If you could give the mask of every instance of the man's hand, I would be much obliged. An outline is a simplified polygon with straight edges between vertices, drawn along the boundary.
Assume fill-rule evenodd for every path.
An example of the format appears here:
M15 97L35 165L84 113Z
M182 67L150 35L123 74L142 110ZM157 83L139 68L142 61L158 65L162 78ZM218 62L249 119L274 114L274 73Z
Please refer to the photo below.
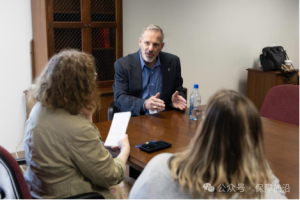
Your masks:
M159 99L160 92L159 94L159 91L156 95L151 97L144 102L144 105L145 109L149 110L153 110L154 112L154 110L163 111L165 109L165 105L163 100Z
M177 90L172 96L172 103L173 107L181 110L185 109L187 107L187 103L185 99L182 96L178 95L179 93Z

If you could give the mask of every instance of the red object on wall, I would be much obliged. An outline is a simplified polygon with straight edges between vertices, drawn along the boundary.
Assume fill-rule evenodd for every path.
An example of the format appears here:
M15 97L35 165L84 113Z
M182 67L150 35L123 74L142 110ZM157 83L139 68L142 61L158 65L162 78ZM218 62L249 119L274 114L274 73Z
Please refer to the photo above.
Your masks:
M110 48L110 29L108 28L103 28L99 29L99 43L98 47L101 48Z

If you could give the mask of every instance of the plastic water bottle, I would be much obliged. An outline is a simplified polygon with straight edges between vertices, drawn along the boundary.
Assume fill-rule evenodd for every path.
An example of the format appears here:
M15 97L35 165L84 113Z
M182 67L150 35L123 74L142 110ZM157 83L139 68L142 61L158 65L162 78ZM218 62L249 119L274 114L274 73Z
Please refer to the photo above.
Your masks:
M200 113L201 97L199 92L198 89L198 84L194 84L194 89L192 93L191 92L190 101L190 108L189 115L191 120L198 120L198 115L199 117Z

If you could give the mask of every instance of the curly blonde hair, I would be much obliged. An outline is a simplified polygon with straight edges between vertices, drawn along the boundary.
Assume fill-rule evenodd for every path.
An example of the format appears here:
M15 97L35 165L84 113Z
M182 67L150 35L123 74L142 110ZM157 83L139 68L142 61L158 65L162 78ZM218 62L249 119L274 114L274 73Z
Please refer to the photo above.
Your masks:
M262 125L259 113L251 101L242 95L234 91L228 90L222 90L211 96L204 115L205 117L195 135L186 149L170 158L169 165L173 177L181 186L183 190L188 191L196 198L232 198L235 193L235 198L263 198L265 194L255 191L258 184L270 184L271 180L270 170L267 161L263 143L263 138ZM233 193L226 191L226 186L232 184L236 186L245 185L245 191ZM209 192L203 187L207 182L211 185L215 192Z
M94 59L91 55L71 49L64 50L52 57L40 75L35 82L35 87L30 91L35 99L43 105L54 109L59 108L67 110L71 115L75 115L79 114L82 108L86 108L88 105L99 106L99 98L97 94L95 64Z

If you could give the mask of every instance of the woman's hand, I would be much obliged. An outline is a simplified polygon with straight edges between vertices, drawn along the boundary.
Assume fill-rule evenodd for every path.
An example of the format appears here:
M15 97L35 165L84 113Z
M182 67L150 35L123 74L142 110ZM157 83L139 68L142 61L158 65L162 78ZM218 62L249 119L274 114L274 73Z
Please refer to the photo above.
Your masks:
M123 138L119 140L118 145L119 146L114 146L110 148L114 149L118 149L122 150L122 149L126 148L130 149L129 140L128 141L128 136L126 133Z
M127 161L130 153L130 146L128 138L128 136L126 133L124 136L118 143L120 150L120 154L118 155L118 159L119 158L124 161L125 165ZM112 147L115 148L117 147Z
M118 142L119 147L122 151L125 147L126 148L130 149L130 144L129 143L128 136L126 133L123 138Z

